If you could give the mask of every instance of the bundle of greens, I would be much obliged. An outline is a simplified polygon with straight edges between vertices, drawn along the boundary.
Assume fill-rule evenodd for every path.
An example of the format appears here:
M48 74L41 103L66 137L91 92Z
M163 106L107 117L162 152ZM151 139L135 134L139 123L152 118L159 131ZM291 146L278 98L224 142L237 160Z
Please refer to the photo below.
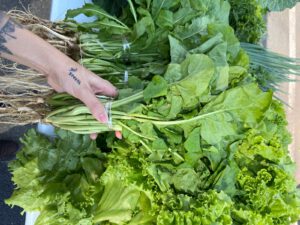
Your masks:
M164 1L161 5L161 1L129 1L128 7L124 9L122 14L117 18L112 16L96 5L87 4L82 8L68 11L67 16L70 27L81 34L79 38L82 52L82 63L88 68L116 84L120 83L124 83L124 72L126 72L131 76L136 76L148 81L155 75L164 75L167 65L173 60L169 55L170 50L169 39L174 42L178 40L184 44L187 50L195 48L205 41L200 39L201 35L206 34L206 26L211 23L228 23L229 3L222 1L211 2L209 1ZM82 13L97 18L94 22L78 24L70 19ZM173 51L182 51L181 46L170 46L174 47Z
M104 1L99 0L95 2L119 17L114 17L95 5L87 5L80 9L68 11L68 21L77 32L81 32L80 37L82 54L81 62L91 70L111 81L121 89L128 84L128 77L137 77L142 79L143 86L155 75L163 75L169 63L173 60L171 54L167 54L170 50L170 36L182 42L187 52L192 48L198 47L202 42L196 37L205 32L198 23L202 23L200 17L208 18L215 23L228 23L228 17L224 13L217 16L218 1L214 4L206 2L197 2L190 3L189 1L163 2L164 4L129 1L127 9L124 1L116 0L111 4L116 7L112 8ZM246 42L242 46L251 57L251 72L261 87L278 91L278 84L289 81L290 70L299 73L298 65L291 65L300 63L296 60L285 57L283 61L277 59L274 69L268 65L262 65L261 61L271 61L273 68L276 54L253 54L253 51L257 50L263 53L268 51L258 46L246 44L247 43L259 43L266 31L266 23L264 18L268 10L281 10L294 6L298 1L285 2L275 1L240 1L230 0L229 24L234 30L236 35L241 42ZM72 23L70 19L81 13L98 18L94 22L81 24ZM171 50L182 52L181 46L174 46ZM125 7L122 13L114 11L119 7ZM115 29L122 25L123 29Z
M54 95L49 101L54 110L45 119L56 126L69 131L58 131L58 138L51 142L32 131L23 139L24 147L10 166L17 188L14 194L6 203L21 206L27 211L41 211L37 224L132 225L175 225L246 224L287 225L300 218L300 195L293 176L294 166L287 149L290 142L290 136L286 129L287 124L282 104L274 99L272 89L262 89L255 75L251 73L248 56L241 46L229 24L230 5L226 0L190 0L162 1L136 0L129 2L129 6L118 19L95 5L86 5L81 9L69 11L69 17L84 13L98 18L95 22L80 25L69 22L69 27L81 32L81 37L90 40L82 43L83 55L82 61L93 66L108 77L116 85L123 80L112 75L127 68L136 69L136 74L129 76L127 85L121 88L118 99L99 98L107 107L112 124L101 124L94 119L87 108L77 100L65 94ZM98 140L99 149L86 137L80 134L102 133ZM113 134L114 130L122 131L123 140L116 139ZM119 48L127 45L126 40L131 42L129 53ZM146 68L147 73L139 72L141 68ZM125 38L124 43L118 41L120 37Z
M23 140L23 148L18 154L16 160L10 163L14 181L17 187L13 195L6 203L23 207L27 211L41 211L36 224L82 225L103 224L107 225L120 224L144 225L156 224L160 225L217 224L223 225L232 224L290 224L299 218L300 208L300 194L297 190L293 175L294 165L288 154L289 134L286 129L285 115L281 103L270 99L267 94L261 93L261 98L270 106L261 113L256 109L253 115L247 113L248 109L242 110L238 113L219 115L195 127L191 124L172 128L156 127L149 123L135 124L144 138L139 135L124 131L124 140L116 140L112 134L108 133L99 140L102 151L88 137L61 130L57 132L57 139L51 141L31 130ZM231 98L241 98L240 93L236 91ZM254 122L258 117L264 117L258 122ZM221 108L221 102L213 107ZM184 135L185 130L193 130ZM236 120L227 121L231 117Z
M230 19L230 24L234 29L238 38L242 42L252 43L256 44L263 40L266 31L266 20L267 12L274 11L281 11L285 9L294 7L300 0L252 0L248 1L244 0L228 0L231 6Z
M300 76L300 58L290 58L280 54L271 51L259 45L252 44L248 43L241 43L241 45L246 51L250 58L250 72L254 75L262 89L267 90L271 90L281 92L280 88L280 84L287 82L293 82L298 81L290 78L291 75Z
M230 5L225 1L220 0L211 2L196 1L188 5L184 0L176 6L186 6L181 10L192 10L198 12L197 16L189 16L193 19L187 18L190 24L183 26L175 26L176 33L166 35L165 41L168 45L169 50L164 54L169 56L169 63L161 77L156 74L153 79L129 76L127 88L120 89L119 100L112 102L111 110L114 129L125 128L121 120L133 120L157 124L158 122L168 124L168 120L175 120L170 124L175 124L177 120L185 119L185 115L197 115L205 104L217 97L221 92L236 86L251 82L251 76L247 71L249 64L248 56L241 48L232 28L228 24L228 20ZM51 102L54 107L59 107L46 118L46 121L65 129L80 133L100 132L109 128L93 119L87 108L69 97L58 95L53 98ZM173 16L177 15L177 11L173 14L170 7L168 13ZM157 7L154 1L151 7ZM119 81L113 81L114 85ZM137 11L143 9L138 7ZM189 98L194 95L194 99Z
M264 36L266 32L266 24L265 17L268 10L262 6L257 0L249 0L251 1L243 0L228 0L231 6L230 19L230 25L234 28L236 35L241 42L254 43L259 43Z

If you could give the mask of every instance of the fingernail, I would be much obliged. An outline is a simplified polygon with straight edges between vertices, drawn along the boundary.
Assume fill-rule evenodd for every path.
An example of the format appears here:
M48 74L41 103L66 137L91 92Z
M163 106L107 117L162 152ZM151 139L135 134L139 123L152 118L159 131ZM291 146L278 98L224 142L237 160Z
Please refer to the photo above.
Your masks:
M99 119L102 123L107 123L108 122L108 118L106 114L107 113L101 113L101 115L100 113L98 117Z
M97 134L95 133L91 134L90 133L90 137L92 140L96 140L97 136Z
M113 95L116 96L118 96L118 89L116 88L115 87Z
M122 133L119 131L115 131L115 135L117 138L121 140L122 138Z

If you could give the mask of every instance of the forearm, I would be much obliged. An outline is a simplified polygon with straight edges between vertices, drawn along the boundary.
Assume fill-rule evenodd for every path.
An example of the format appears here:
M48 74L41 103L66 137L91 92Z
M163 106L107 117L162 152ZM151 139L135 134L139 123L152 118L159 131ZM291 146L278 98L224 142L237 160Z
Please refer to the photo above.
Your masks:
M58 66L57 64L65 65L72 64L72 60L65 56L58 50L40 38L16 23L7 16L4 12L0 12L0 56L19 63L26 65L35 69L47 75L53 73L53 70ZM61 62L62 59L66 62Z
M6 14L0 11L0 56L28 66L41 72L47 76L48 83L58 92L66 92L78 98L87 105L94 117L101 122L107 123L107 115L104 107L95 96L95 93L100 93L109 96L117 96L117 90L112 84L89 71L68 57L45 41L29 31L23 28L10 19Z

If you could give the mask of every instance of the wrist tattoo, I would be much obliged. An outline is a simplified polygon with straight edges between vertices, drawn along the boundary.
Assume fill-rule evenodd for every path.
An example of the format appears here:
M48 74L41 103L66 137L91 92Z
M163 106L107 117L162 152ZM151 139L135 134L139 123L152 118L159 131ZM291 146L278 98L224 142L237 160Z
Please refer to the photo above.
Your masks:
M7 19L7 20L0 29L0 54L3 53L9 54L11 55L12 53L5 45L9 40L14 39L18 39L12 34L15 32L15 28L18 27L20 28L21 26L17 24L14 23L11 19ZM2 21L6 19L6 15L5 13L0 11L0 25Z
M77 68L75 68L71 67L68 74L79 86L81 83L81 82L77 77L75 73L77 72Z

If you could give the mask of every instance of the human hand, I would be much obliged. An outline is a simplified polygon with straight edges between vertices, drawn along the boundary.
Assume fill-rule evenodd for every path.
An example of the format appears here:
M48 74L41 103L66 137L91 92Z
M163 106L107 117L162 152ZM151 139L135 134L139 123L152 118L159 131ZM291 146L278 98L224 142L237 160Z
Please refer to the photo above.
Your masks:
M87 106L92 114L99 122L106 123L109 121L104 107L95 96L95 94L100 94L113 97L117 96L117 90L111 83L99 77L71 59L42 39L13 21L3 12L0 11L0 56L19 63L26 65L35 69L46 75L49 83L57 92L66 92L79 99ZM121 139L121 133L117 131L116 136ZM91 138L95 139L97 134L92 134Z
M118 95L117 89L109 82L101 78L85 68L79 64L66 57L56 60L59 62L57 67L54 68L47 76L48 83L58 92L66 92L79 99L87 106L92 114L99 122L104 123L108 123L108 117L104 106L100 103L95 94L99 94L107 96L114 97ZM121 138L121 133L116 131L116 137ZM91 139L96 139L97 134L91 134Z

